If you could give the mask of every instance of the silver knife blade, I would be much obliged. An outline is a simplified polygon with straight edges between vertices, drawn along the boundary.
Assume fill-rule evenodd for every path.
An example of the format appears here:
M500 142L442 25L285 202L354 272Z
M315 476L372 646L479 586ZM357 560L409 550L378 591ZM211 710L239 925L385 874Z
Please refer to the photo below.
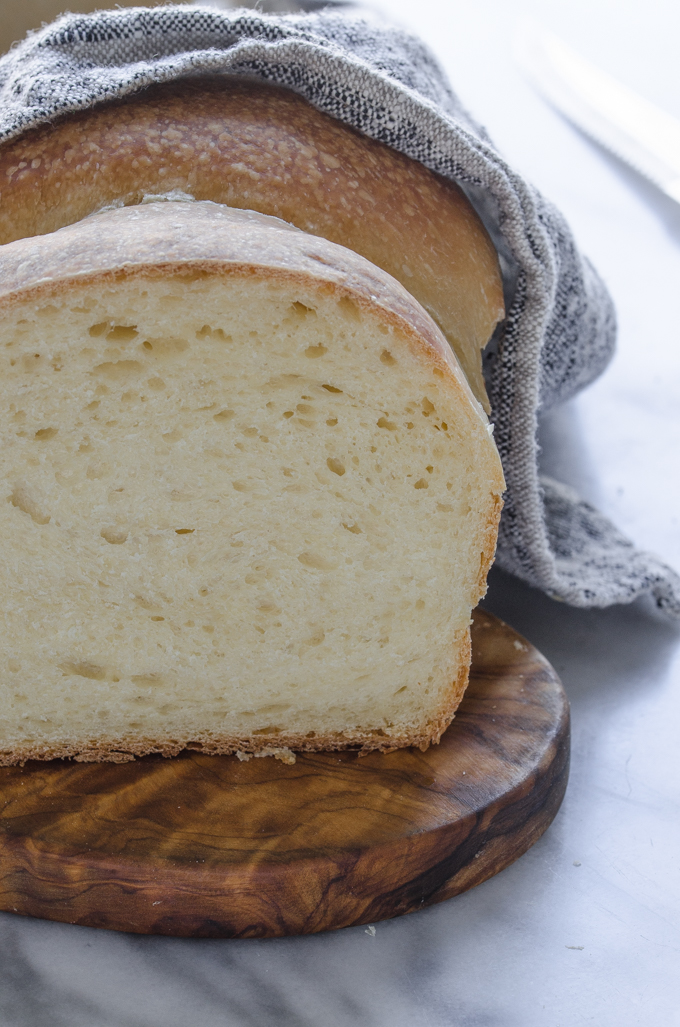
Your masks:
M668 196L680 204L680 121L659 108L583 58L556 36L533 23L527 23L519 34L516 44L516 56L525 73L544 97L578 127L654 183Z

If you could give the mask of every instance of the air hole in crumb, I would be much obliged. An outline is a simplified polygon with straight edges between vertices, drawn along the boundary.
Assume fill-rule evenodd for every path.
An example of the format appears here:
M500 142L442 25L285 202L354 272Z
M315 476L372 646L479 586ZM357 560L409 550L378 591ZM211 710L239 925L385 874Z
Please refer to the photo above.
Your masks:
M355 321L360 321L360 311L356 303L348 297L344 297L338 301L338 307L343 314L349 319Z
M362 533L362 529L356 523L351 525L347 524L343 522L343 527L354 534L358 534Z
M326 424L329 426L336 426L338 422L338 418L330 418L326 420Z
M165 337L147 339L143 344L145 348L153 350L156 357L163 358L173 358L187 350L190 344L186 338L181 337L163 336Z
M114 527L106 527L101 530L100 535L103 538L109 543L115 545L119 545L125 543L128 536L128 532Z
M203 586L198 590L199 596L200 594L203 598L204 597L208 595L210 590L207 587Z
M304 317L309 314L316 314L315 310L296 300L291 306L291 311L297 315Z
M429 416L435 409L434 405L425 397L422 401L421 408L424 416Z
M389 366L394 366L397 362L396 360L388 350L384 350L380 357L381 362Z
M318 344L307 347L305 351L305 356L312 359L321 357L328 352L327 347L320 343Z
M64 673L81 677L92 680L105 680L106 676L106 671L104 667L88 662L79 662L75 663L65 663L60 666Z
M160 622L165 620L165 618L161 616L152 616L150 619L155 622Z
M150 674L136 675L132 676L131 679L134 684L146 687L155 687L163 685L164 681L161 675L157 673L148 673Z
M294 411L286 411L283 413L283 417L288 419L294 416Z
M36 431L34 436L36 440L43 441L49 440L54 437L57 433L59 429L50 427Z
M433 465L429 465L426 467L426 471L431 474L433 473Z
M214 415L213 414L213 419L218 422L223 421L221 422L227 421L231 419L235 416L235 412L230 409L225 409Z
M159 377L153 377L147 380L148 387L154 390L161 390L165 388L165 382Z
M320 554L308 551L303 553L298 556L298 561L305 566L314 569L328 571L333 570L337 567L337 563L333 560L329 560Z
M428 489L428 482L424 478L420 478L414 485L414 489Z
M107 330L110 326L110 323L105 321L92 325L88 330L90 337L98 337L103 335Z
M425 603L422 599L418 599L415 604L415 609L420 610L424 609L425 605Z
M331 393L342 394L343 390L325 383L322 388Z
M107 334L107 341L128 342L135 338L138 334L136 326L132 326L114 325Z
M377 427L386 429L390 431L396 431L397 427L396 423L388 420L385 416L379 418L377 422Z
M341 460L333 458L327 458L327 464L328 468L334 473L340 476L345 475L345 467Z
M183 528L181 529L175 529L175 533L179 535L189 534L194 532L196 530L194 529Z
M19 509L30 516L34 523L44 525L50 521L50 515L46 514L41 510L25 488L25 487L17 485L10 496L8 497L9 501L14 507Z
M196 336L199 338L211 337L230 342L233 341L231 336L226 334L223 329L219 328L215 329L206 324L201 329L196 332Z

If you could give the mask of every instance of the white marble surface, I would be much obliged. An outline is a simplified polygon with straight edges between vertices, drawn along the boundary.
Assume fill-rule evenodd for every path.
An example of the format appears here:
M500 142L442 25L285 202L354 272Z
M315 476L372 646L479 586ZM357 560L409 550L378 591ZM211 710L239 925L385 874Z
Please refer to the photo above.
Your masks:
M222 1027L570 1027L591 1023L599 1027L680 1026L680 759L680 626L664 621L648 604L584 613L559 605L499 573L493 573L487 604L541 648L561 674L573 705L572 778L564 805L550 830L526 856L494 879L465 895L410 917L378 924L374 938L360 928L304 938L243 942L148 938L97 931L0 914L0 1026L5 1027ZM680 292L680 207L675 207L569 127L531 92L511 63L510 40L521 15L531 13L609 71L680 117L680 81L676 56L680 7L667 0L482 0L467 4L430 0L383 0L383 8L420 31L437 53L468 106L482 119L505 154L561 206L614 293L621 321L619 354L607 375L543 426L544 463L554 476L573 483L635 539L680 568L680 344L677 309Z

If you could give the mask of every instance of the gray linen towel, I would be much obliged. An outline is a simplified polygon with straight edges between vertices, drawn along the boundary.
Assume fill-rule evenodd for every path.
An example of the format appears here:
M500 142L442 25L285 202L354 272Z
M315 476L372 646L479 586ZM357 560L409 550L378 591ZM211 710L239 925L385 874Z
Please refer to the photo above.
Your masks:
M172 5L153 9L137 8L65 17L31 36L0 60L0 142L63 114L133 92L149 84L202 73L248 75L292 88L320 109L462 185L498 247L504 277L507 319L485 353L485 371L495 431L508 486L499 537L497 564L554 597L579 607L603 607L649 593L669 614L680 617L680 577L653 555L639 551L604 517L566 486L537 474L536 414L571 397L604 370L614 348L615 320L610 298L592 266L576 250L570 231L558 211L507 165L452 91L435 60L420 41L365 14L330 8L314 13L277 16L248 11Z

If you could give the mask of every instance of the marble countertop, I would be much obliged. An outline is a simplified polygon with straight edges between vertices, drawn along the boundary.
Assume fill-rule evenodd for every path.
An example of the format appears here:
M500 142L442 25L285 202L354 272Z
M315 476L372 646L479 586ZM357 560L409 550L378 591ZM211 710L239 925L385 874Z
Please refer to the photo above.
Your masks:
M564 805L550 829L524 857L493 879L464 895L417 914L376 925L375 936L362 927L302 938L238 941L172 939L118 934L0 914L0 1027L252 1027L538 1027L680 1025L677 973L680 944L680 625L667 621L647 601L601 611L577 612L494 570L485 605L526 635L552 661L566 686L573 714L572 774ZM629 0L480 0L466 5L435 0L383 0L383 9L420 33L435 50L460 94L511 161L560 206L613 293L620 317L619 354L600 382L541 424L542 462L551 475L573 485L639 543L680 569L680 337L677 312L680 276L680 209L568 125L533 93L513 64L510 40L523 15L535 16L599 65L680 118L676 47L680 32L680 7L669 0Z

